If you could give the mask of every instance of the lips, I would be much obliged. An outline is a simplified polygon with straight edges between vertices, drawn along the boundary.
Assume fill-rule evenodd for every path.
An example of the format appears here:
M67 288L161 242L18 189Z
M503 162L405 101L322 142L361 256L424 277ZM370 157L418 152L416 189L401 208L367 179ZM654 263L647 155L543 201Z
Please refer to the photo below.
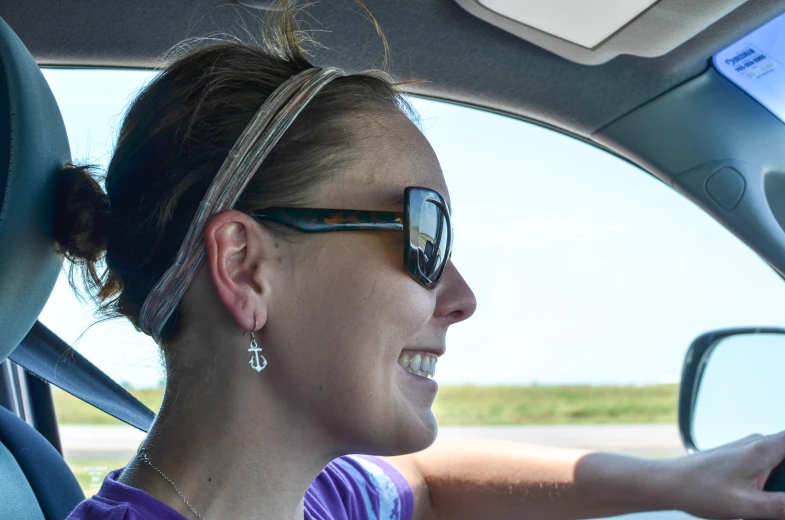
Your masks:
M401 353L401 355L405 354L409 354L410 358L411 357L419 352L422 356L426 354L435 356L440 357L445 354L446 350L446 346L435 346L431 347L425 346L418 346L404 349Z

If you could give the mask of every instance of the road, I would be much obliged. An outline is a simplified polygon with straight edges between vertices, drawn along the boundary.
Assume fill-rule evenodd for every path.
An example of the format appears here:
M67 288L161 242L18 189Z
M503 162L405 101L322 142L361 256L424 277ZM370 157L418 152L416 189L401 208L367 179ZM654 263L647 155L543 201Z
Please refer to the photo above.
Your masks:
M643 456L659 457L683 454L683 450L677 429L674 425L583 425L579 426L501 426L479 427L442 427L439 434L443 438L455 438L478 437L557 446L613 451ZM64 425L59 428L66 458L130 458L146 434L128 426L72 426Z

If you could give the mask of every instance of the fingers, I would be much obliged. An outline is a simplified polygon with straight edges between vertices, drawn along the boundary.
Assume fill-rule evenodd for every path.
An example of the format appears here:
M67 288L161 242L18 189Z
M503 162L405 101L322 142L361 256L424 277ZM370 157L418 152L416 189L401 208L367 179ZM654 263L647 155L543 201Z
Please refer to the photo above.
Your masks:
M754 433L747 436L740 440L742 444L747 444L764 438L766 437L762 434L758 433Z
M785 431L780 433L764 436L760 436L750 441L749 450L749 455L766 469L771 470L785 461Z
M752 510L742 518L758 518L768 520L785 520L785 492L777 491L755 491L751 503ZM756 443L752 447L754 457L761 462L766 463L766 472L769 473L785 460L785 431L771 435L758 437Z
M781 460L785 459L785 431L768 436L764 441L771 446L777 457Z
M759 434L750 434L748 436L706 450L701 450L702 453L707 453L712 452L723 451L734 448L740 448L755 442L764 437L763 435Z
M785 460L785 431L768 435L763 435L758 433L749 435L743 438L720 447L738 447L753 444L752 448L757 456L765 457L767 459L771 457L778 457Z
M750 510L740 515L743 518L754 518L764 520L785 520L785 493L781 492L757 492L750 505Z
M766 469L771 470L780 465L785 459L785 431L778 433L762 437L755 441L750 448L752 456L761 463L763 464Z
M769 520L785 520L785 487L781 482L773 487L779 491L762 491L764 485L771 475L773 470L785 461L785 431L766 436L758 434L751 435L725 446L727 450L722 450L709 457L720 457L731 463L729 467L734 474L733 484L726 489L728 494L720 493L716 495L721 504L718 510L724 510L723 516L727 513L731 513L730 517L739 518Z

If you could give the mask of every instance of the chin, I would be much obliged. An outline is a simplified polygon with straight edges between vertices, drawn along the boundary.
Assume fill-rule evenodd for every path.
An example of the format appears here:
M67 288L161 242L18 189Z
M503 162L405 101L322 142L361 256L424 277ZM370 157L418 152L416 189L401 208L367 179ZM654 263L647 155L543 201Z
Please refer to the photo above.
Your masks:
M345 450L346 454L359 453L378 456L399 456L421 451L431 446L437 438L438 426L432 412L428 409L415 414L408 412L405 417L396 418L393 423L386 422L369 430L370 423L365 423L362 431L355 430L355 441Z
M420 446L417 451L421 451L421 450L431 446L436 440L438 433L438 424L430 409L425 413L426 417L423 417L422 426L422 435L419 442Z
M429 447L435 442L438 432L438 425L434 416L429 408L407 421L401 421L401 426L398 430L398 434L394 440L395 447L389 455L404 455L421 451Z

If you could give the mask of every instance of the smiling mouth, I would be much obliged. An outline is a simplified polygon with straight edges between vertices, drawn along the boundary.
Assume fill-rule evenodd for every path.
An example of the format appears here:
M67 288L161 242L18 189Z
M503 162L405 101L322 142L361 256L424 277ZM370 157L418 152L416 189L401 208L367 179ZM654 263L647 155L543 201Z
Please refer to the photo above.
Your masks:
M433 378L435 374L435 369L438 358L436 355L429 353L402 353L398 360L399 365L406 370L418 376L429 378Z

